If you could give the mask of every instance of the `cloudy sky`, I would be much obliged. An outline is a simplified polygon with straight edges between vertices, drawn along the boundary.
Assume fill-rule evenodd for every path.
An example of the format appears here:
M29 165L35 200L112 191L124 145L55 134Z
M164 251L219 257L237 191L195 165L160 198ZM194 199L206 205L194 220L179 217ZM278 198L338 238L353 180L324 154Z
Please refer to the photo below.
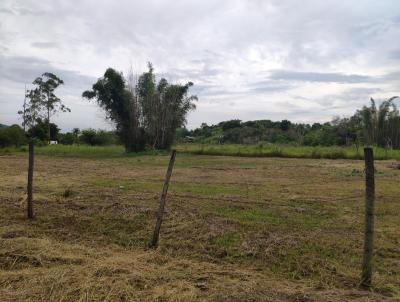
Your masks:
M288 119L300 122L329 121L335 116L351 115L358 108L367 103L370 97L381 99L400 94L400 0L301 0L145 0L78 0L40 0L0 0L0 123L7 124L21 122L16 114L23 102L24 86L46 71L55 72L66 84L57 92L72 112L58 115L53 119L64 131L77 127L109 128L113 126L104 121L104 114L94 104L81 98L81 93L103 74L107 67L113 67L125 73L132 67L138 73L143 72L148 61L152 62L157 72L172 82L184 83L190 81L195 83L192 93L198 95L197 110L188 116L188 128L198 127L203 121L212 124L224 120L237 118L242 120L269 119L275 120Z

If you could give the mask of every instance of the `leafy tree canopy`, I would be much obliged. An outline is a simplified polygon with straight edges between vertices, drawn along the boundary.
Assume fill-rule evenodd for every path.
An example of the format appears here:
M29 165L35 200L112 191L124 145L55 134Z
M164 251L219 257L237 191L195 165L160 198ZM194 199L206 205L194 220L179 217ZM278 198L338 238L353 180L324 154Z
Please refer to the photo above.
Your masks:
M157 149L166 149L170 147L175 137L176 129L182 127L186 122L186 116L189 111L195 108L193 101L198 99L194 96L188 96L188 90L194 84L190 82L184 85L176 84L171 84L165 79L161 79L157 82L152 65L149 63L149 69L138 78L137 82L132 82L133 76L128 76L129 84L121 73L111 68L107 69L103 77L98 80L92 87L92 89L84 92L83 97L90 99L95 99L101 108L105 110L107 117L115 123L118 136L128 152L135 152L143 150L148 146Z

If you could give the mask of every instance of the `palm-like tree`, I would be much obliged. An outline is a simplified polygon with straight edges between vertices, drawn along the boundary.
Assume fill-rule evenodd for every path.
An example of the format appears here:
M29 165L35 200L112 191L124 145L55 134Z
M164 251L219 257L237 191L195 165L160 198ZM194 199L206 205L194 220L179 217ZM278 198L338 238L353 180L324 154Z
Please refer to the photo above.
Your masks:
M394 102L394 101L398 97L396 96L382 102L377 109L375 101L372 97L370 107L365 106L359 111L357 113L361 120L363 129L364 143L368 145L375 145L383 147L387 147L400 148L400 117L399 112Z

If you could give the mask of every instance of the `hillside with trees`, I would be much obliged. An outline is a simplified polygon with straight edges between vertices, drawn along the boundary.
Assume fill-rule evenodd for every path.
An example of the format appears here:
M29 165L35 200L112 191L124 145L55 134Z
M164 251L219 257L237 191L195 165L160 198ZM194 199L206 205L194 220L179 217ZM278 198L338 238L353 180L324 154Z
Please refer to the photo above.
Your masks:
M220 144L255 144L264 142L284 144L288 144L312 146L331 146L335 145L339 146L354 145L375 145L380 147L400 149L400 115L395 103L397 97L393 97L377 106L375 100L371 99L370 106L365 106L359 110L357 110L353 116L344 118L335 118L331 122L306 124L308 123L294 123L288 120L277 121L263 120L248 121L244 122L238 119L221 122L215 125L210 126L204 123L198 128L190 131L186 129L180 129L178 132L180 141L190 140L203 143Z

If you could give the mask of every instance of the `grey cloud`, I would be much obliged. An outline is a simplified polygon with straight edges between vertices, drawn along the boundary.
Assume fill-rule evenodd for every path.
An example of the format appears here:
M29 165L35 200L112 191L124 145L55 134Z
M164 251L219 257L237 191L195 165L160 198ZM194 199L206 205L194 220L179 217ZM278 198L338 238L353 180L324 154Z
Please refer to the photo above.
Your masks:
M371 95L372 94L382 92L382 90L381 88L373 87L369 88L367 87L354 87L356 88L352 88L345 91L344 95L357 96L362 96L362 97Z
M267 81L260 81L249 85L248 88L249 93L258 93L262 94L266 93L277 92L287 91L295 87L292 83L277 81L271 81L265 80Z
M185 79L187 78L201 80L206 80L210 77L214 76L220 73L221 71L217 69L207 68L202 67L204 68L194 69L178 69L172 68L166 72L162 72L158 73L158 77L163 77L169 79L180 79L184 78Z
M398 16L393 17L393 19L392 19L394 23L400 24L400 15L396 15Z
M131 60L140 65L140 73L148 60L154 62L155 70L172 82L193 81L195 85L191 91L199 96L198 110L193 114L196 124L211 118L221 120L234 116L245 120L268 115L259 108L259 99L268 104L265 111L279 112L268 116L275 119L296 118L296 112L311 120L326 118L347 108L349 114L353 112L355 103L360 104L371 94L384 94L399 87L399 74L393 71L400 69L400 54L395 43L400 36L399 15L400 4L398 0L386 0L378 4L376 0L355 1L337 0L313 0L295 1L291 0L183 1L154 0L142 1L120 0L117 5L111 1L98 1L82 0L76 3L69 0L50 1L16 0L1 0L0 5L1 22L0 36L0 102L18 100L21 83L30 82L45 71L52 71L64 79L71 99L79 101L82 90L89 88L108 66L124 71ZM338 91L351 87L359 89L327 96L323 86L330 83L338 84ZM306 86L315 89L315 99L309 100L306 95L295 97L295 89ZM75 122L79 128L85 121L82 114L72 115L68 123ZM236 108L242 108L240 112L227 112L228 102L234 102ZM303 109L309 102L320 104L319 108ZM210 114L209 107L220 113ZM14 91L8 86L17 86ZM291 104L299 104L290 109ZM350 75L344 72L351 69Z
M7 52L9 49L7 47L0 45L0 54L3 53Z
M312 72L303 72L287 70L276 70L271 72L270 77L271 79L278 80L298 81L307 82L313 82L348 83L366 83L372 81L371 77L363 75L353 74L332 73Z
M198 96L200 100L204 100L204 98L229 97L246 94L245 93L244 91L233 91L228 89L224 89L223 87L216 85L198 84L197 86L196 84L191 88L191 93ZM212 102L217 102L217 100L213 99Z
M347 115L353 114L356 110L361 108L363 106L368 104L371 97L374 97L375 94L382 92L382 89L378 88L365 88L358 87L347 89L341 93L335 94L326 95L323 99L304 97L298 96L296 98L300 99L314 102L320 106L323 110L328 112L332 112L332 116L335 115L343 115L343 112L347 112Z
M381 76L382 81L395 81L400 82L400 71L398 72L392 72L382 76L382 78Z
M0 14L8 14L13 15L14 13L11 9L7 8L0 8Z
M28 84L27 89L31 87L30 83L38 76L45 72L53 72L63 79L65 84L60 87L57 94L72 111L71 113L55 116L54 121L64 130L68 130L78 126L79 127L87 128L91 127L98 128L111 128L104 121L104 115L100 114L96 104L82 100L81 94L85 89L89 89L96 78L80 74L81 73L77 72L55 67L48 61L32 57L4 56L0 55L0 120L6 124L12 124L21 122L17 113L21 109L24 92L24 84Z
M46 49L51 48L55 48L59 46L58 43L50 42L35 42L31 43L32 46L37 48Z
M46 72L52 72L64 80L65 85L69 86L73 89L80 89L84 87L90 88L91 83L95 81L94 77L87 76L83 75L78 72L63 69L54 67L51 63L45 60L33 57L26 57L12 56L8 57L0 55L0 80L7 80L12 82L28 84L32 82L37 77Z
M0 4L0 13L12 15L22 15L20 16L28 15L32 15L36 16L40 15L42 16L49 12L49 11L45 9L44 10L42 6L46 4L42 1L40 3L27 1L20 3L18 3L18 1L9 2L5 1L4 2Z
M396 60L400 60L400 49L396 49L396 50L391 51L389 55L389 57Z

